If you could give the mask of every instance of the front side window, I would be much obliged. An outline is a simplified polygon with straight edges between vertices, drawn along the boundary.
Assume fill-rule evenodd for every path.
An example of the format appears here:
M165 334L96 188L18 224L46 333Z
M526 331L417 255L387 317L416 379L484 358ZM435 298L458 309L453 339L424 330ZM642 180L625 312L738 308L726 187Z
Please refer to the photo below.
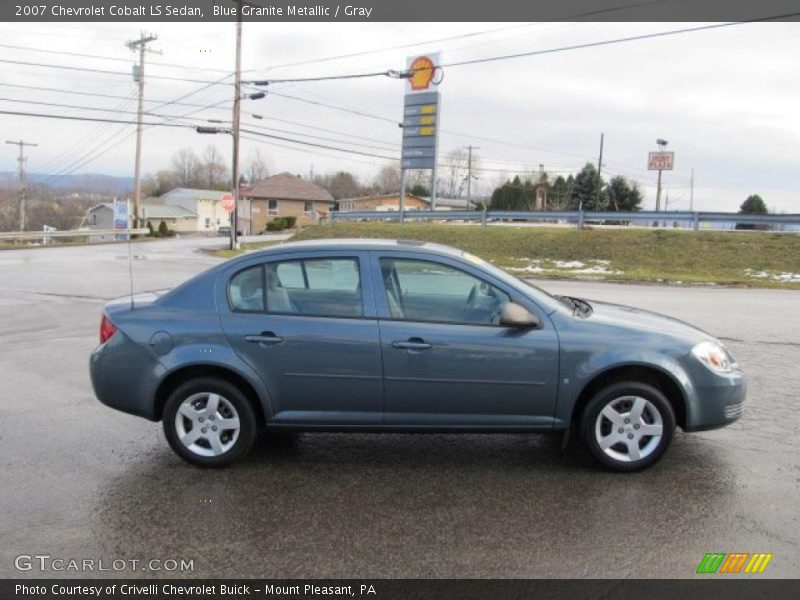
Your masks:
M308 215L312 214L313 212L313 202L311 201L305 201L304 204L304 212Z
M278 213L278 201L276 200L268 200L268 215L277 215Z
M384 287L391 317L396 319L486 325L498 325L501 310L511 300L506 293L492 285L463 271L444 264L419 260L382 258L380 262Z

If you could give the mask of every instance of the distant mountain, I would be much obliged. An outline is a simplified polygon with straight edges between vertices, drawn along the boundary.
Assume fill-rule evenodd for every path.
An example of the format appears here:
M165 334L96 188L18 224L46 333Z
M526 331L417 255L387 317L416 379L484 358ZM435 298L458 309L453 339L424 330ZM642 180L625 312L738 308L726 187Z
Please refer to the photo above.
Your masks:
M53 175L42 173L28 173L28 181L33 184L44 184L63 192L86 192L108 194L121 194L132 191L134 182L132 177L119 177L100 174L93 174L89 173L65 175L51 181ZM13 172L0 172L0 186L7 187L15 187L17 180L17 174Z

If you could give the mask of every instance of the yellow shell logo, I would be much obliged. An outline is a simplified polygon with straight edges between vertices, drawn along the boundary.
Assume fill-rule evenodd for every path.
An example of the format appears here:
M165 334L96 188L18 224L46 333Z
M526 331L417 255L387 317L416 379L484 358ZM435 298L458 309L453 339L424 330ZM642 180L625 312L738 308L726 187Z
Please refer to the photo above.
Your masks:
M410 80L412 90L423 90L428 88L433 78L436 67L431 59L426 56L422 56L415 59L412 63L409 70L413 73Z

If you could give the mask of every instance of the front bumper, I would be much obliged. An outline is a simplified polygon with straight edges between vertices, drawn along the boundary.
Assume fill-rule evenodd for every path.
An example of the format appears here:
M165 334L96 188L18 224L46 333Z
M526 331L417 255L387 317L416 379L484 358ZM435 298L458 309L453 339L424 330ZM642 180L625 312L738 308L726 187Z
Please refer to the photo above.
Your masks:
M686 416L685 431L699 431L720 428L736 421L744 414L744 406L747 390L746 378L740 370L729 374L721 375L711 372L702 365L698 364L693 379L695 383Z

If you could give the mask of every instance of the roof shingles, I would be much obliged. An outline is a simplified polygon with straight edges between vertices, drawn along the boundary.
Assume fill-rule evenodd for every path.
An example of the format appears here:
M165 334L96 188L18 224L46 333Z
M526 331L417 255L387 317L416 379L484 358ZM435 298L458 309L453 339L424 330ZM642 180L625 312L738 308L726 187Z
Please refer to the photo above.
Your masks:
M255 182L247 191L242 191L242 195L251 198L281 199L290 200L333 202L334 198L326 189L318 185L286 172Z

